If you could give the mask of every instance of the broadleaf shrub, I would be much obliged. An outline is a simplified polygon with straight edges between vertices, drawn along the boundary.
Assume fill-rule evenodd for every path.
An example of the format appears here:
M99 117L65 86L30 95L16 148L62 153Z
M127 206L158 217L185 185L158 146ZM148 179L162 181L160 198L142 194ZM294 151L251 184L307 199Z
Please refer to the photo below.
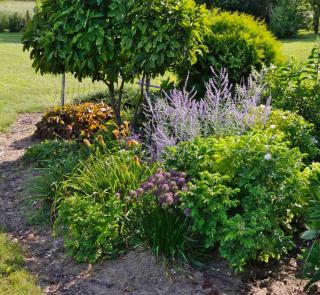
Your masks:
M307 162L310 162L318 157L320 153L318 141L316 131L313 124L308 122L301 116L295 113L289 111L285 111L277 109L275 109L270 112L270 115L265 125L266 126L257 126L259 130L259 128L271 133L277 130L283 132L285 136L284 139L289 142L289 147L292 148L297 147L305 156Z
M301 215L301 207L305 203L303 190L307 182L303 173L302 153L296 148L290 149L283 139L284 135L280 132L274 131L273 135L267 132L251 132L241 136L231 136L223 138L199 138L191 142L186 142L168 150L166 157L166 164L168 168L185 171L190 178L189 191L181 194L182 210L188 209L193 222L193 229L204 236L206 247L218 246L221 254L230 264L234 269L241 270L251 261L259 260L267 262L271 258L278 259L293 246L292 236L295 228L290 228L295 217Z
M305 264L303 270L303 276L309 279L309 281L305 287L305 292L314 284L320 281L320 163L313 163L310 167L306 169L306 173L308 177L310 184L310 192L309 190L311 200L308 207L306 211L307 222L308 230L301 235L302 239L312 241L311 245L309 249L305 254Z
M250 74L253 68L260 70L263 65L278 64L282 59L279 44L269 31L264 23L257 21L252 17L248 15L228 12L219 12L213 11L209 17L209 31L204 38L204 45L208 48L208 52L204 52L202 56L199 56L196 63L191 66L183 64L176 69L181 81L185 80L187 71L186 67L189 71L189 79L190 85L194 86L200 97L204 92L204 82L207 82L211 76L210 67L212 66L217 73L222 69L226 68L230 74L230 78L233 83L239 83L243 78L247 78Z
M45 139L52 139L56 138L65 139L75 139L80 140L87 139L91 140L98 131L106 131L111 126L114 130L115 124L112 108L102 103L98 104L88 103L77 105L67 105L63 107L58 107L47 112L39 123L37 123L37 129L35 134L38 138Z
M271 30L277 37L282 38L287 37L291 37L297 34L299 29L302 29L304 24L303 23L305 16L300 6L299 7L300 0L280 0L276 6L271 10L270 23L269 25Z
M288 62L283 66L270 68L264 79L267 87L267 93L272 96L273 106L281 109L288 110L292 112L296 112L311 123L313 123L319 135L320 129L320 88L319 77L320 55L320 47L315 47L312 51L307 63L303 64L298 63L292 60Z

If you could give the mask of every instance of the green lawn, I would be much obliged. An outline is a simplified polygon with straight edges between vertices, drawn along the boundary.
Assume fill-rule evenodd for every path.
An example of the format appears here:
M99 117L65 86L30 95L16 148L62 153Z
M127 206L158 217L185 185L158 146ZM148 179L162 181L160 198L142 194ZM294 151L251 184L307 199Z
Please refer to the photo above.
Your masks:
M8 126L14 122L18 113L40 111L48 107L55 105L59 103L61 77L48 75L43 76L35 73L31 65L28 52L23 52L20 42L21 34L17 33L1 33L0 36L0 123L0 131L5 130ZM99 91L106 88L101 84L93 84L89 79L81 83L67 75L67 100L80 94L85 94L94 91Z
M0 38L0 131L6 130L8 126L14 122L18 113L39 111L59 103L60 87L61 77L56 77L49 75L42 76L35 73L31 65L28 52L23 52L20 42L21 37L21 33L1 33ZM290 39L282 40L284 54L289 57L293 56L302 61L306 60L316 40L315 35L309 32L302 32L299 37ZM100 91L106 88L101 84L92 84L88 79L81 84L69 75L67 78L67 98L75 97L78 94L84 94L95 91ZM15 5L21 1L10 1ZM28 2L22 1L22 3L31 5ZM7 1L1 3L6 3Z
M19 246L15 243L11 242L5 234L0 233L0 294L7 295L41 295L42 293L39 287L35 283L34 279L23 269L23 257L20 250Z
M316 43L316 36L314 33L310 32L302 31L304 32L300 32L299 36L293 38L281 40L281 42L283 46L283 50L284 54L288 57L293 57L301 61L306 61L312 49Z
M0 11L3 12L8 12L12 13L15 12L24 13L27 11L32 12L35 6L35 1L11 1L3 0L5 1L0 0Z

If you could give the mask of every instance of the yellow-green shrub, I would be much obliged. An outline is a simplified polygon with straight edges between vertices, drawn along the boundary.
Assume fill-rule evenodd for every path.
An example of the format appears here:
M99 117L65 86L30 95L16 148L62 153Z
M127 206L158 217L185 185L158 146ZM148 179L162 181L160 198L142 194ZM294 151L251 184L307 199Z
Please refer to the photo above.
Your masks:
M209 30L204 39L204 45L208 48L208 52L201 56L199 56L197 61L193 66L189 67L189 84L195 86L198 91L202 94L204 87L204 82L207 82L212 75L210 68L211 67L218 71L225 67L228 71L232 82L240 82L243 77L247 77L253 68L260 69L263 64L269 65L273 63L276 64L280 62L282 58L280 50L280 45L269 31L264 23L256 20L251 16L243 14L213 11L209 16L208 22L209 24ZM178 74L183 81L186 77L187 73L186 64L182 64L177 70Z

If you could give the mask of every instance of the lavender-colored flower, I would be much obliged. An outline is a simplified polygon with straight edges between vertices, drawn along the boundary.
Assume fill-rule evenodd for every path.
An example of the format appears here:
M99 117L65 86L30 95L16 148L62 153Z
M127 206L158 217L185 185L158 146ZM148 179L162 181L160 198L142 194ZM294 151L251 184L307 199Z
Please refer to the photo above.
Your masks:
M172 186L171 190L175 193L179 191L179 187L177 186Z
M177 183L174 181L170 181L170 186L172 187L177 186Z
M173 197L169 197L166 199L166 203L169 205L171 205L175 202L174 201Z
M180 201L179 194L181 190L188 191L188 188L186 180L187 174L183 172L172 171L168 172L164 172L160 170L153 175L148 178L147 181L142 183L140 187L136 190L131 192L130 195L131 198L135 198L144 194L148 192L153 194L159 203L161 205L166 204L166 206L178 205Z
M191 140L199 136L207 136L213 134L219 135L240 134L244 132L253 125L258 123L265 124L271 111L269 99L265 106L260 107L260 103L265 87L260 78L256 76L250 76L246 82L239 85L234 86L230 83L227 71L223 69L217 74L212 68L213 76L206 84L206 92L205 97L197 101L194 98L197 92L193 91L188 92L186 86L181 90L175 89L169 93L165 93L165 98L158 98L155 102L148 96L145 108L145 113L148 120L144 127L144 131L147 137L147 141L150 153L154 158L159 159L166 147L178 144L179 142Z
M183 186L181 189L182 192L188 192L189 190L187 186Z

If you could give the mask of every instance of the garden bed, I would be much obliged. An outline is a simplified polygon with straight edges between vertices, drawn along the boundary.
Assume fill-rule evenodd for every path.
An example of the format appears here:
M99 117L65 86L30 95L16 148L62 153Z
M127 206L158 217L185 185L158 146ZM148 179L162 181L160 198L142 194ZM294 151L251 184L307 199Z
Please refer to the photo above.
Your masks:
M287 258L280 263L251 268L242 280L239 276L235 276L224 261L216 255L212 256L204 268L196 269L185 269L187 276L172 267L165 267L161 261L157 262L148 250L136 250L111 261L107 261L92 266L88 264L76 264L70 258L66 258L62 240L53 238L49 225L30 226L27 221L26 212L40 210L41 204L33 204L32 210L26 202L28 198L27 183L34 172L31 172L32 165L23 165L20 158L25 150L36 142L30 138L34 130L34 126L40 115L21 115L8 133L0 135L3 154L0 158L1 172L0 193L2 205L0 212L1 224L6 226L14 240L18 241L23 246L27 267L38 280L46 294L100 294L142 294L221 294L216 289L220 290L225 294L304 294L302 290L304 282L294 276L299 273L297 263L294 259Z

